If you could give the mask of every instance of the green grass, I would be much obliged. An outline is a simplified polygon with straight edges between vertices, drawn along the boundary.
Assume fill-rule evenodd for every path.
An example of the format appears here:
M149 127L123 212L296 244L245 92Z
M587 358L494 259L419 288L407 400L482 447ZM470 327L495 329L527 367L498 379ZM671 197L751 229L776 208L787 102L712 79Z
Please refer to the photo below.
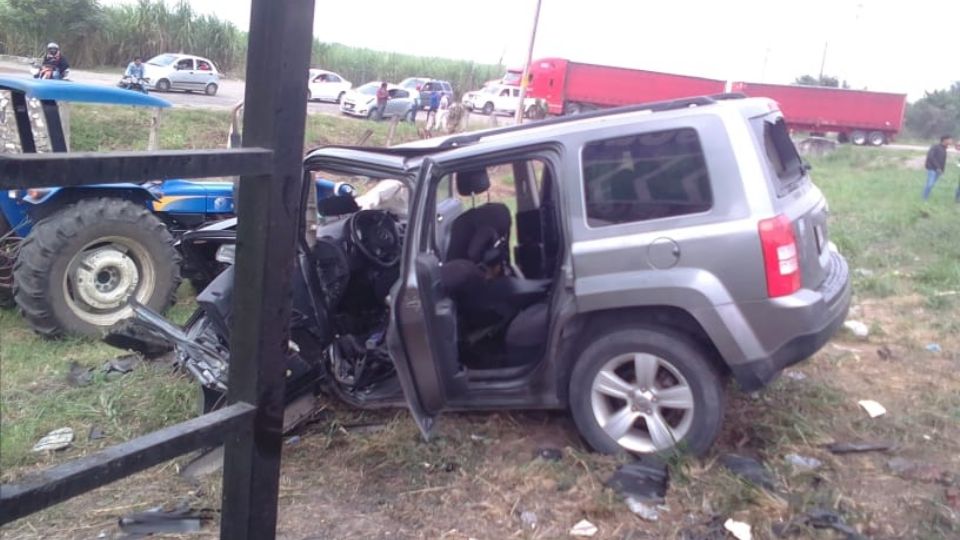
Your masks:
M960 174L955 164L951 164L928 202L920 200L926 174L916 163L921 154L877 149L841 147L836 153L813 161L815 182L826 194L831 209L830 236L850 262L851 268L862 270L853 277L858 294L875 297L915 293L934 298L934 304L945 307L950 304L949 297L936 297L936 293L960 289L960 230L956 227L960 219L960 206L952 201Z
M5 483L21 473L17 468L64 461L192 417L196 412L196 385L184 375L174 373L165 362L143 363L130 373L120 376L106 375L101 369L105 362L124 353L103 344L83 339L45 340L34 334L13 310L0 310L0 368L2 372L0 383L0 468ZM76 436L72 448L50 455L32 453L31 448L44 434L62 427L71 427ZM74 361L84 368L93 368L93 379L89 385L76 387L68 383L67 376ZM180 301L171 311L171 317L182 322L194 308L185 291ZM88 435L94 425L106 433L103 439L90 441Z

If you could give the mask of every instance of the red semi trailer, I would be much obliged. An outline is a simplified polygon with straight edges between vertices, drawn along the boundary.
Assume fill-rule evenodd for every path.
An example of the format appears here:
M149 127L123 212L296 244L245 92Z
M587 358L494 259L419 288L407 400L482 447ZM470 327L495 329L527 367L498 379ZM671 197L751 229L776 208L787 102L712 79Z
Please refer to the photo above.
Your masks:
M890 142L902 127L906 104L906 95L815 86L782 85L738 82L732 84L732 91L742 93L750 97L768 97L778 102L788 125L792 130L816 133L837 133L839 142L850 142L857 145L869 144L877 146Z
M725 81L634 69L579 63L557 58L546 58L531 62L528 93L532 97L543 99L547 102L550 114L573 114L587 110L625 105L723 93L725 88ZM508 76L514 75L516 70L510 70Z

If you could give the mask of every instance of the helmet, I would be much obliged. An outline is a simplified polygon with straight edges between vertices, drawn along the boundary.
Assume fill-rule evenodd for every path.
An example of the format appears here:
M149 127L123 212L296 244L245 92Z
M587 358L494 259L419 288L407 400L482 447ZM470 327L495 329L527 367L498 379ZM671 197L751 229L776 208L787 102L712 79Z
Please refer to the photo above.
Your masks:
M59 50L60 48L58 44L54 42L51 42L47 44L47 50L53 49L55 50Z

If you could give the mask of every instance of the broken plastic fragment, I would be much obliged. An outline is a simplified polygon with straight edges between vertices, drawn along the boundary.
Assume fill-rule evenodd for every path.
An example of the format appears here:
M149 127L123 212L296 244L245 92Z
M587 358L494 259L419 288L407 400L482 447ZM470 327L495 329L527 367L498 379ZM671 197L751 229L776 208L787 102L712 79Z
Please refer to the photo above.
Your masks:
M724 528L732 534L738 540L752 540L751 526L748 523L740 522L728 518L724 524Z
M635 514L646 521L655 522L659 520L659 513L656 507L652 506L632 497L627 497L625 501L629 509Z
M877 443L866 442L860 443L838 443L840 442L826 445L827 450L835 454L844 454L877 451L887 451L891 449L893 445L890 443L883 442Z
M815 458L803 456L796 454L789 454L785 456L786 461L792 465L796 469L800 471L812 471L822 467L822 462Z
M853 320L849 320L844 323L844 327L851 333L855 336L859 338L867 338L869 335L869 327L862 322Z
M574 525L569 534L578 537L592 537L597 534L598 528L588 520L584 519Z
M767 468L762 463L755 459L734 454L728 454L721 457L721 464L732 473L757 486L769 490L773 490L775 486L773 476Z
M662 503L666 494L668 482L668 470L665 462L653 456L641 456L632 462L621 465L606 483L608 487L627 497L631 497L639 501Z
M941 353L942 351L942 347L937 343L931 343L926 346L926 350L932 353Z
M879 403L875 401L871 400L860 400L858 403L868 414L871 418L875 418L883 415L887 412L885 408Z
M38 441L34 446L32 450L36 452L53 451L65 449L71 444L74 438L74 431L68 427L53 430Z

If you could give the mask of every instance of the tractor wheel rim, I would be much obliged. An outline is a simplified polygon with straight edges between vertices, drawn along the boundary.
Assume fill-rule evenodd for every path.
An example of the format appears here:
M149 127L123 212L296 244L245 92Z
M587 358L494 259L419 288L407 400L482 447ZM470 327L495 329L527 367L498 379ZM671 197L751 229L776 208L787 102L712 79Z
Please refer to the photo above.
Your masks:
M129 238L105 237L89 243L71 259L63 279L63 293L67 305L76 316L85 322L99 326L108 326L133 314L127 303L131 297L142 303L147 303L155 291L157 278L154 262L145 248L139 243Z
M646 353L631 353L617 356L606 363L596 375L591 386L591 405L596 420L603 431L626 450L643 454L659 452L671 449L689 433L694 416L695 406L692 388L684 376L668 361L655 355Z

